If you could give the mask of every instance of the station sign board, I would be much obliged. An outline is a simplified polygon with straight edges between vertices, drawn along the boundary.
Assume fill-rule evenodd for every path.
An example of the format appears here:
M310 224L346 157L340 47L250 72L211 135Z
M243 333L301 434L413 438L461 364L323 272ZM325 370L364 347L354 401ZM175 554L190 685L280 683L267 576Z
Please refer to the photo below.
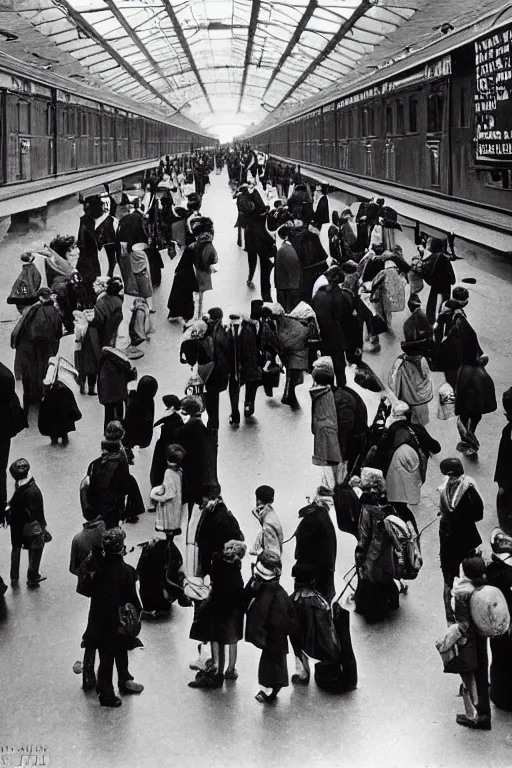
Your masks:
M476 80L474 129L475 133L476 162L485 165L494 165L499 166L512 165L512 24L511 24L475 42L475 74Z

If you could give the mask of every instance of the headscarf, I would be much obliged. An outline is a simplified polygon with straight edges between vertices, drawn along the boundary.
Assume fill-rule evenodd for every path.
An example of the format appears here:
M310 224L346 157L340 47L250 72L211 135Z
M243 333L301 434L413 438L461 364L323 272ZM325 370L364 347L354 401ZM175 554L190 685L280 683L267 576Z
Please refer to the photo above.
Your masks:
M225 561L230 563L241 562L241 561L245 555L247 548L246 544L244 542L237 540L230 540L224 544L223 551L223 558Z
M300 320L308 320L312 318L316 320L316 315L314 311L310 305L303 301L301 301L289 314L288 316L293 317Z
M497 527L491 532L490 542L493 553L497 554L512 553L512 537L506 534L501 528Z
M360 486L362 492L366 494L371 494L376 496L379 498L385 494L386 490L386 482L382 471L381 470L368 467L364 467L361 471Z
M125 551L125 547L124 543L126 536L125 531L119 527L114 527L105 531L102 535L101 541L105 554L123 555Z
M254 570L254 574L264 581L268 581L280 577L282 570L282 565L280 557L273 550L263 550L258 557Z

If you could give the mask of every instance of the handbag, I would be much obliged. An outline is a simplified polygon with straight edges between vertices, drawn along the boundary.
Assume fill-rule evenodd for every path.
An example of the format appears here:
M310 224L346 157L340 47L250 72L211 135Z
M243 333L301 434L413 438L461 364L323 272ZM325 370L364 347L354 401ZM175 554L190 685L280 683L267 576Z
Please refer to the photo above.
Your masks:
M195 602L201 603L209 599L211 595L211 586L206 584L205 583L203 577L190 577L185 579L184 584L184 593L186 597Z
M48 543L52 541L53 538L50 532L46 529L44 529L43 532L43 537L44 543Z
M28 538L37 538L44 535L43 530L40 524L37 520L32 520L24 524L22 534L23 539Z

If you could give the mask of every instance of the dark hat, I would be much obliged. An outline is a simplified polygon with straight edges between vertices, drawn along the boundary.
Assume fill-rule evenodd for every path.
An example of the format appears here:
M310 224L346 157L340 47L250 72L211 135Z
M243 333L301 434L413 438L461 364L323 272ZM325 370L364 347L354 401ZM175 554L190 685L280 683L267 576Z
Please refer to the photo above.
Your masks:
M213 482L208 483L204 483L201 488L201 494L202 496L210 499L214 499L220 496L221 492L221 487L219 483Z
M210 319L216 322L222 320L223 318L223 311L220 307L209 308L208 312Z
M125 434L125 431L120 421L114 420L107 424L104 432L104 436L107 441L118 441L122 440Z
M19 458L13 462L9 468L9 471L11 475L15 480L24 479L28 474L30 470L30 465L28 461L24 458Z
M126 536L125 531L119 527L115 527L106 530L102 535L101 541L105 554L116 554L123 555L125 546L124 543Z
M256 320L261 317L263 305L263 301L259 299L251 301L251 305L250 318Z
M334 266L329 267L324 274L327 279L329 283L340 283L344 280L344 275L343 271L341 267L337 265L332 265Z
M260 501L265 504L269 504L273 502L275 496L275 492L273 488L267 485L262 485L257 488L255 492L256 498Z
M137 393L143 397L148 398L153 398L156 394L158 390L158 382L153 376L149 375L143 375L139 381L137 387Z
M179 397L172 394L162 396L162 401L167 409L173 407L177 410L181 407L181 401Z
M201 398L192 395L188 395L181 400L180 404L180 408L187 414L191 416L196 416L202 413L203 409L203 404Z
M462 567L465 575L470 579L481 579L484 575L486 571L486 566L483 558L479 555L474 555L464 559L462 563Z
M299 563L295 563L293 567L292 566L291 576L297 580L303 583L311 583L315 578L317 574L317 569L315 565L305 564Z
M457 458L449 458L443 459L440 463L440 470L443 475L452 475L456 477L461 477L464 473L464 469L461 461Z
M445 249L445 240L438 238L432 238L430 243L430 247L429 249L432 254L436 254L443 253Z
M455 286L452 290L452 299L457 300L455 301L463 302L467 303L469 299L469 293L467 289L462 286Z
M23 263L31 263L33 262L35 257L32 253L27 251L22 254L20 258Z
M510 415L512 416L512 387L503 393L502 400L503 406L507 416Z

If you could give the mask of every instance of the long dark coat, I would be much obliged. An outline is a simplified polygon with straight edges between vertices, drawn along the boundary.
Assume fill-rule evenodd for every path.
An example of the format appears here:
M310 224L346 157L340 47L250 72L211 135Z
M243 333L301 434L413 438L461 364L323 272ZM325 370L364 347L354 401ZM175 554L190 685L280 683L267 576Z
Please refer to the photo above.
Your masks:
M87 283L92 284L97 277L101 275L101 270L98 255L98 246L95 234L95 219L90 214L86 213L80 219L79 231L77 240L80 253L76 267L82 278Z
M111 296L106 293L99 297L94 308L94 316L89 325L90 328L95 328L97 332L98 341L100 348L113 345L117 331L122 320L122 311L123 301L121 297L117 296Z
M316 567L315 589L319 592L330 602L334 596L334 574L337 551L337 542L335 529L328 511L322 506L312 503L299 511L300 522L296 532L296 538L295 557L297 564Z
M508 633L501 636L490 639L492 658L490 673L490 699L498 708L508 711L512 711L512 635ZM512 616L512 566L493 555L492 562L488 565L486 573L487 582L501 590L507 602L509 610Z
M31 542L23 537L23 530L25 523L32 521L38 521L43 529L47 525L44 513L44 504L42 494L34 479L30 478L28 482L16 488L10 501L9 521L11 532L11 542L13 547L29 546Z
M319 236L315 233L308 230L306 226L301 228L291 229L289 239L299 258L301 265L301 299L307 303L311 303L313 288L314 284L319 276L325 272L327 268L327 254L322 245Z
M456 415L481 415L495 411L497 406L494 383L484 367L480 365L474 365L466 364L461 366L458 373L455 391L455 411Z
M104 454L92 462L89 466L87 473L90 478L90 482L88 494L88 500L91 506L103 519L108 528L117 526L120 519L124 519L125 507L125 498L129 492L130 481L129 466L124 450L114 454Z
M162 483L167 466L166 453L167 446L177 442L176 437L178 429L183 426L183 422L179 413L172 413L161 418L154 424L154 428L161 427L160 435L155 445L150 472L150 479L151 487L153 488Z
M439 533L440 539L440 552L441 568L445 576L458 576L460 565L469 552L479 546L483 542L476 526L476 522L482 519L484 510L483 501L474 486L470 486L462 496L459 502L452 512L441 509L441 516Z
M103 348L99 363L98 374L98 396L100 404L104 405L117 402L125 401L127 397L127 383L136 377L137 373L128 360L123 358L112 349L108 348Z
M15 364L15 370L16 376L24 380L24 393L33 402L39 402L43 395L43 381L47 372L49 359L57 354L59 347L59 341L62 334L62 325L58 311L50 301L43 304L39 302L25 310L13 332L11 339L11 345L16 349Z
M225 543L231 540L243 541L244 537L238 522L234 516L227 508L224 502L219 498L212 507L208 507L203 510L196 532L196 542L198 549L198 565L201 576L211 575L213 558L216 553L221 553Z
M142 609L136 590L136 582L137 578L135 568L125 563L121 555L105 555L103 566L93 577L92 590L88 622L84 638L89 648L120 647L132 648L137 644L118 633L119 622L119 609L128 602L133 604L139 614Z
M194 266L194 255L192 250L187 246L184 250L175 271L173 283L167 305L169 312L169 317L182 317L187 321L193 317L194 313L194 308L193 293L198 291L198 286Z
M1 441L9 440L23 430L28 427L27 419L22 409L17 395L15 391L15 379L11 371L4 364L0 362L0 421L2 434Z
M43 435L60 437L76 430L75 422L80 420L82 416L77 404L74 394L68 386L62 382L56 381L54 385L46 392L39 410L38 421L39 432Z
M229 330L229 341L230 375L235 377L241 385L251 382L260 381L262 376L261 357L258 341L257 329L255 323L250 320L243 320L238 331L238 336L235 343L235 332L231 326Z
M336 286L329 285L320 287L310 303L316 315L322 341L322 347L326 355L353 349L357 346L357 342L359 329L357 320L354 316L354 300L351 293Z
M221 392L227 389L230 371L230 338L227 329L223 326L221 320L219 322L210 327L208 333L211 337L213 341L213 360L214 366L207 379L206 388L210 391Z
M200 503L202 499L202 488L204 484L216 481L216 466L215 454L209 432L199 417L193 417L178 429L176 433L176 442L182 446L186 452L182 465L183 479L182 499L184 503L193 502Z

